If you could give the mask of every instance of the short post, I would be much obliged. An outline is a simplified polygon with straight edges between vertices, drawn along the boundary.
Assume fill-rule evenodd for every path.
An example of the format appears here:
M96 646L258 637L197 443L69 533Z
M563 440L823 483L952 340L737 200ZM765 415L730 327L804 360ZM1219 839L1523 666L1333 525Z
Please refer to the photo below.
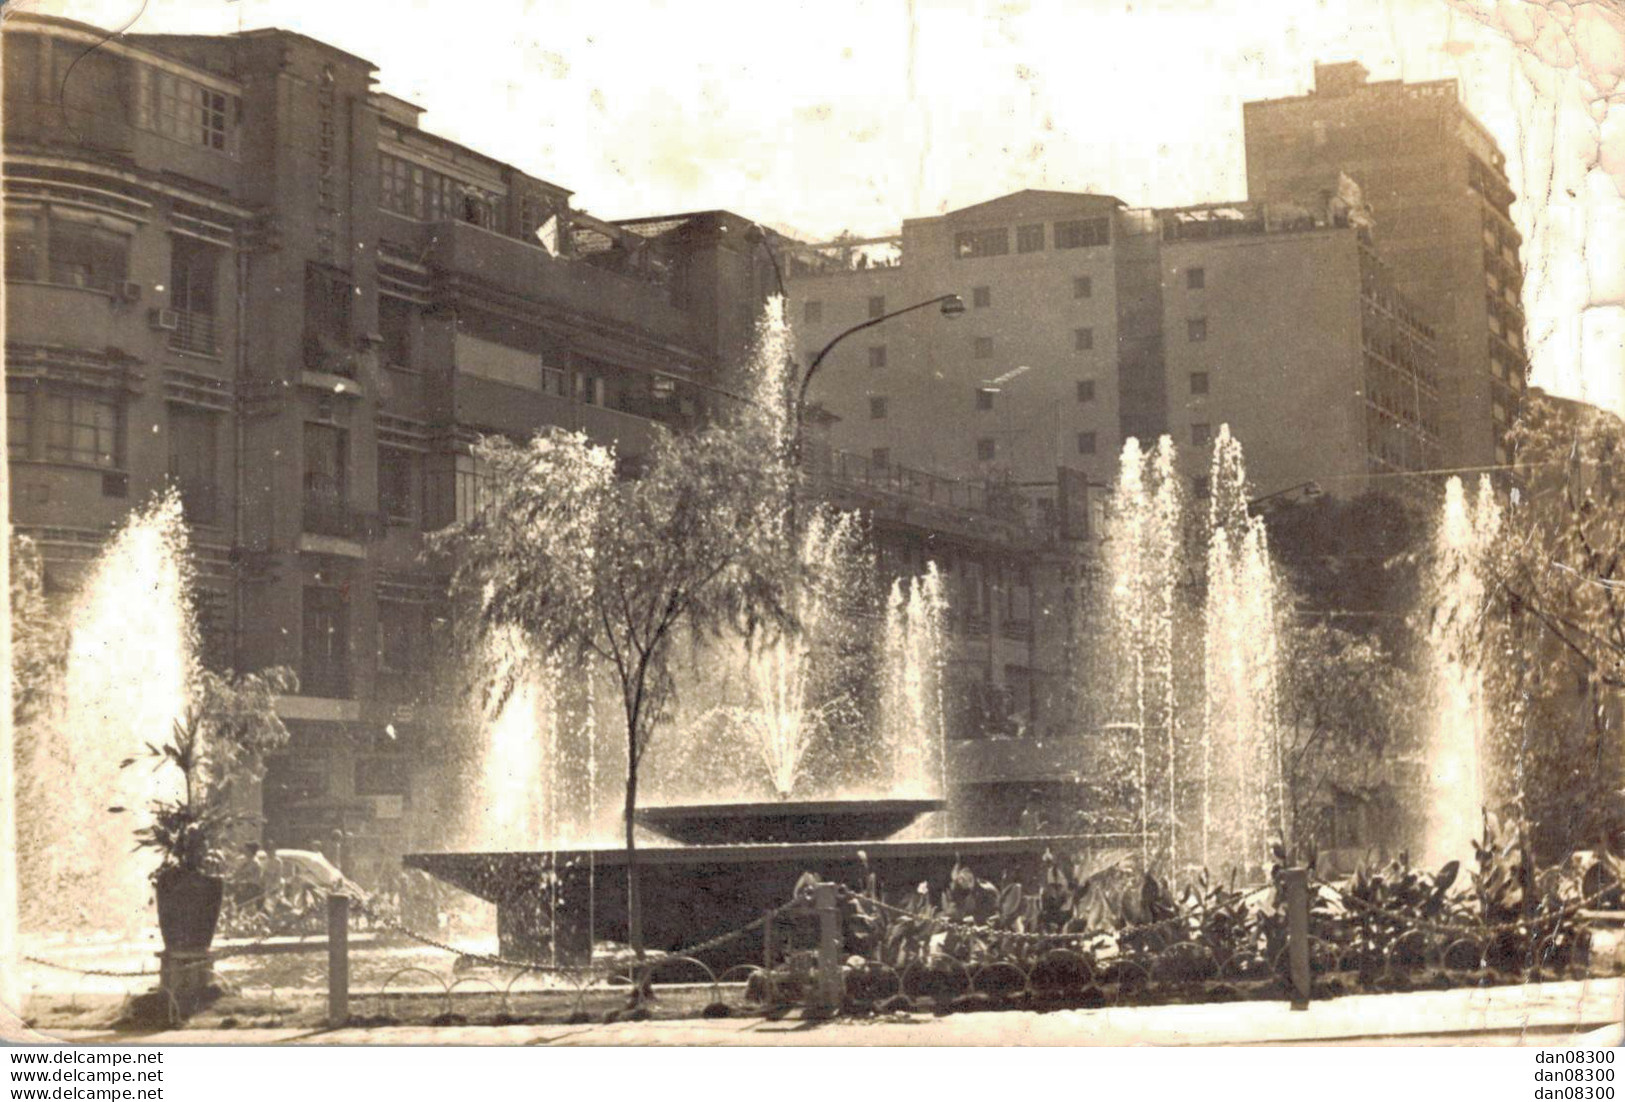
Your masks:
M836 886L830 883L820 883L813 888L813 904L819 920L818 963L818 996L809 1005L809 1010L820 1016L833 1016L839 1012L844 992L841 971L841 931Z
M335 1029L348 1023L348 985L349 981L348 954L349 896L336 892L328 895L327 924L328 948L328 1024Z
M776 931L775 926L776 910L770 909L764 912L763 929L763 989L762 993L764 1004L772 1006L777 1002L773 975Z
M1308 871L1304 868L1290 868L1283 871L1288 921L1288 947L1291 983L1293 992L1293 1010L1307 1010L1311 995L1310 954L1308 919Z

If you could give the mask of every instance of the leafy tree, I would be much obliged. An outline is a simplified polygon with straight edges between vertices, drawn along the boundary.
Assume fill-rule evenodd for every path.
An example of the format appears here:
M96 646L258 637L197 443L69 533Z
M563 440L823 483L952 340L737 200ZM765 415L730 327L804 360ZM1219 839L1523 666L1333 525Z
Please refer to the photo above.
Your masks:
M1593 407L1532 392L1510 439L1517 454L1516 481L1501 520L1500 536L1479 570L1485 579L1485 606L1469 643L1486 656L1485 673L1493 698L1499 700L1497 737L1500 755L1510 767L1501 794L1527 822L1541 858L1555 859L1574 846L1596 845L1600 832L1625 826L1618 791L1622 782L1619 720L1621 693L1625 686L1625 487L1616 468L1625 454L1625 421Z
M1415 747L1416 725L1407 721L1405 705L1414 698L1408 673L1398 666L1376 637L1321 623L1299 625L1290 635L1284 649L1287 665L1282 705L1284 747L1283 760L1289 836L1301 843L1313 836L1315 818L1338 790L1379 806L1388 805L1391 795L1390 762ZM1318 841L1323 848L1331 841L1322 837Z
M547 429L525 444L490 438L477 445L478 460L490 478L490 502L475 518L435 541L455 559L453 586L473 612L467 624L476 634L518 632L533 653L603 663L619 685L627 752L624 816L628 885L629 941L641 958L643 948L634 824L640 764L676 693L672 664L679 636L794 630L788 597L793 540L786 517L793 483L786 461L784 422L749 405L737 417L687 433L660 433L635 472L618 466L612 450L594 445L583 434ZM499 705L514 688L512 670L494 686Z

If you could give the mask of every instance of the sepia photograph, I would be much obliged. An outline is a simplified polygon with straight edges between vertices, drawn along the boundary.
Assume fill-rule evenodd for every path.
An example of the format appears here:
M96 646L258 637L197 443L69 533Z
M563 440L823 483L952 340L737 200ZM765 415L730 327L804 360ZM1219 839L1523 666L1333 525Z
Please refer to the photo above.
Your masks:
M1625 994L1625 5L1514 0L864 0L755 4L718 0L13 0L0 6L9 704L0 737L0 1033L13 1051L123 1053L95 1080L6 1066L8 1097L220 1098L219 1082L168 1085L170 1046L1096 1046L1314 1045L1565 1049L1565 1072L1505 1064L1519 1097L1608 1098ZM353 1054L410 1098L468 1089L475 1060L435 1087ZM28 1077L123 1086L104 1094L24 1093Z

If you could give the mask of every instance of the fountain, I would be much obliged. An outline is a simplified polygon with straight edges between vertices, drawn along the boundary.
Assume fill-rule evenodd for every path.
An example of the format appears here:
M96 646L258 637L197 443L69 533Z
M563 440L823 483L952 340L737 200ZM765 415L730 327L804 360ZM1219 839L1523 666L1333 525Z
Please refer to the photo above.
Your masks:
M177 798L179 782L149 768L144 756L146 744L164 737L185 708L194 637L187 604L186 540L179 498L172 494L131 515L91 567L69 611L66 662L61 686L34 721L18 732L17 821L21 923L26 930L130 932L150 926L152 855L132 852L132 831L141 826L154 798ZM127 814L109 814L113 806L129 809Z
M1110 637L1106 724L1107 767L1135 795L1143 864L1166 873L1232 869L1254 876L1265 865L1268 840L1281 836L1282 772L1278 748L1278 596L1261 519L1248 515L1245 469L1239 444L1224 426L1215 439L1210 473L1204 581L1199 609L1180 599L1196 575L1186 549L1184 506L1172 442L1164 436L1149 454L1132 437L1124 444L1106 552L1106 600Z
M1488 715L1480 649L1475 642L1485 597L1482 567L1498 536L1502 517L1488 477L1481 478L1476 501L1470 501L1459 476L1448 480L1435 544L1430 587L1434 612L1429 628L1434 717L1428 750L1429 792L1423 854L1433 864L1472 855L1472 839L1482 837L1482 814L1489 785L1483 767L1487 747Z
M984 862L1036 877L1046 848L1082 849L1087 839L1052 837L961 839L905 836L915 819L945 807L946 790L942 679L945 599L937 568L898 582L883 603L874 592L874 562L853 516L815 507L802 515L795 545L805 580L791 599L798 633L690 642L677 667L684 690L642 767L646 796L634 819L647 835L638 848L643 935L650 948L671 950L745 925L789 898L803 873L908 892L923 880L943 880L957 859ZM529 812L498 812L503 821L478 838L484 852L428 852L409 855L406 862L497 905L499 950L506 955L582 963L596 941L626 935L626 851L603 832L567 836ZM509 732L503 720L487 726L486 800L494 811L525 800L555 808L582 797L570 775L547 772L560 756L528 746L504 751L509 739L549 744L558 728L526 704ZM760 409L788 410L787 331L781 309L771 307L760 329L751 383ZM617 746L597 767L617 780L625 768L625 747ZM509 849L492 843L513 838L516 824L526 838ZM723 955L749 950L744 939L720 950ZM782 417L775 432L787 443L790 421Z

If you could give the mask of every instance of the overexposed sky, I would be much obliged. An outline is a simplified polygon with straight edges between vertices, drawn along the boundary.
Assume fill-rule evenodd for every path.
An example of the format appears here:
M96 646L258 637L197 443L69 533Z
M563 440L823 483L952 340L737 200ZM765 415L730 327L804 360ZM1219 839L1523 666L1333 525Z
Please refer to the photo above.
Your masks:
M381 88L427 108L422 125L576 191L577 206L607 218L722 207L811 237L892 232L905 217L933 214L1026 187L1106 192L1135 205L1174 205L1245 197L1241 102L1309 91L1314 61L1360 60L1376 79L1460 79L1465 100L1506 150L1530 272L1525 294L1535 384L1625 411L1625 19L1598 3L1548 6L1534 0L1032 0L814 0L146 0L18 0L9 5L137 31L218 33L276 25L330 42L376 63Z

